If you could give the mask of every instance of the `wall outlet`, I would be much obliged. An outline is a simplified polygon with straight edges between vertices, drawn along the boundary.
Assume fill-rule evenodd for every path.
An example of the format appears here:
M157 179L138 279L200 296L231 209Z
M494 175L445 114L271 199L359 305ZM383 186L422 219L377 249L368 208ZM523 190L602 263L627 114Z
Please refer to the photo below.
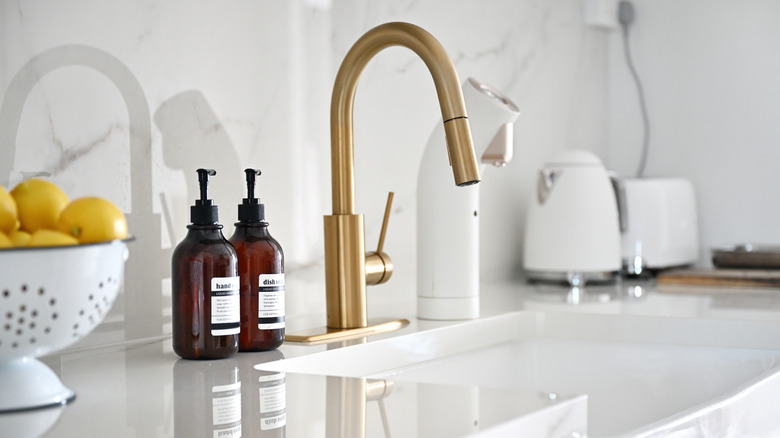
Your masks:
M583 0L584 6L584 17L586 25L598 27L610 30L619 29L618 16L618 0Z

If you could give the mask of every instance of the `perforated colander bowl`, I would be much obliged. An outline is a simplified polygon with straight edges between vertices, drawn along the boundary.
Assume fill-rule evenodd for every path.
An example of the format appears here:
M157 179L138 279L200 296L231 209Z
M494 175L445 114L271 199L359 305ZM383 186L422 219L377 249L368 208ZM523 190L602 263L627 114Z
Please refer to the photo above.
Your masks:
M101 322L110 309L122 284L124 264L128 257L127 241L116 240L104 243L57 247L6 249L0 250L0 389L0 412L26 409L67 403L74 396L73 392L61 385L55 374L34 358L61 350L84 337ZM41 376L47 372L52 375Z

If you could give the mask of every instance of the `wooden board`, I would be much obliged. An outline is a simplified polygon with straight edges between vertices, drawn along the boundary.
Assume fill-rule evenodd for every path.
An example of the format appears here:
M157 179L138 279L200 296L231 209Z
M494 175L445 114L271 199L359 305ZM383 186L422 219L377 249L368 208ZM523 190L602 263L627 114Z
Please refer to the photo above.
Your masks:
M659 274L657 280L659 284L680 285L703 286L747 287L752 288L759 287L780 288L780 270L725 269L681 269L664 272Z

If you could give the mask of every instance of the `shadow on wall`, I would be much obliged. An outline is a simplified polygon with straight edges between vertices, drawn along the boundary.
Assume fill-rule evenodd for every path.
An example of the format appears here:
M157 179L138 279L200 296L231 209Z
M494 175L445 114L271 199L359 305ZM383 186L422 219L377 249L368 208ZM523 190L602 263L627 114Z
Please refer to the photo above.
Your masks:
M170 319L163 310L171 305L163 299L163 285L170 277L171 248L162 248L162 219L173 242L182 239L186 230L176 230L164 193L160 193L162 216L153 212L151 117L147 100L139 82L129 69L113 55L93 47L81 45L63 45L45 51L33 57L18 71L9 84L0 109L0 184L8 186L26 176L51 172L53 169L24 169L30 172L21 172L14 169L17 136L25 103L33 88L50 72L67 66L84 66L103 74L119 91L127 108L129 131L130 180L126 186L131 192L131 212L126 214L130 231L135 239L130 245L130 257L126 265L123 293L115 303L109 319L95 331L104 333L97 342L110 342L159 336ZM155 120L164 137L164 155L166 164L187 174L188 199L197 199L198 191L194 170L202 166L218 167L224 175L234 174L240 183L243 177L234 148L210 106L199 91L185 91L164 102L155 114ZM215 199L229 199L226 188L242 187L225 179L225 184L215 184ZM175 205L176 211L189 211L187 207ZM240 201L240 193L231 194ZM215 164L212 157L220 157Z
M241 188L245 186L244 177L234 146L211 106L199 90L188 90L171 97L158 108L154 115L154 120L163 137L163 158L167 167L184 172L187 188L187 200L191 206L199 196L199 187L195 169L202 168L212 168L217 170L217 178L209 183L209 195L220 208L220 222L227 227L223 230L226 237L230 237L231 219L236 217L237 205L241 202L242 194ZM168 221L168 231L174 246L185 237L186 229L174 226ZM189 206L184 204L173 207L176 212L187 212L187 216L179 218L175 223L189 223ZM166 220L170 220L171 215L167 215ZM163 202L163 209L168 206Z

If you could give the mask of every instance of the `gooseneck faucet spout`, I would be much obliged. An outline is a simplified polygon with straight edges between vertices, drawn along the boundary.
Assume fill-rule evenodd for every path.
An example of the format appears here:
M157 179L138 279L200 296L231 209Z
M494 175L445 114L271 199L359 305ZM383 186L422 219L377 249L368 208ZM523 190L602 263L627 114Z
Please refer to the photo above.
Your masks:
M395 22L377 26L361 37L347 53L336 76L331 103L331 142L333 215L324 216L327 325L328 333L322 336L286 336L287 340L310 343L363 336L402 327L408 321L402 320L368 326L365 285L382 283L388 280L392 272L392 261L382 250L383 232L378 250L365 254L363 214L355 214L353 136L353 104L358 81L368 62L380 51L391 46L404 46L415 52L425 63L433 78L443 118L448 152L456 184L460 186L474 184L480 181L477 161L473 147L460 81L451 60L439 42L425 30L412 24Z
M394 22L375 27L360 38L345 56L335 80L331 104L331 142L333 214L354 214L353 112L353 104L358 81L362 72L370 60L379 52L388 47L398 45L411 49L423 60L432 75L437 93L445 128L448 151L456 184L460 186L474 184L480 181L477 161L474 153L460 81L451 60L442 46L431 34L419 27L408 23Z

